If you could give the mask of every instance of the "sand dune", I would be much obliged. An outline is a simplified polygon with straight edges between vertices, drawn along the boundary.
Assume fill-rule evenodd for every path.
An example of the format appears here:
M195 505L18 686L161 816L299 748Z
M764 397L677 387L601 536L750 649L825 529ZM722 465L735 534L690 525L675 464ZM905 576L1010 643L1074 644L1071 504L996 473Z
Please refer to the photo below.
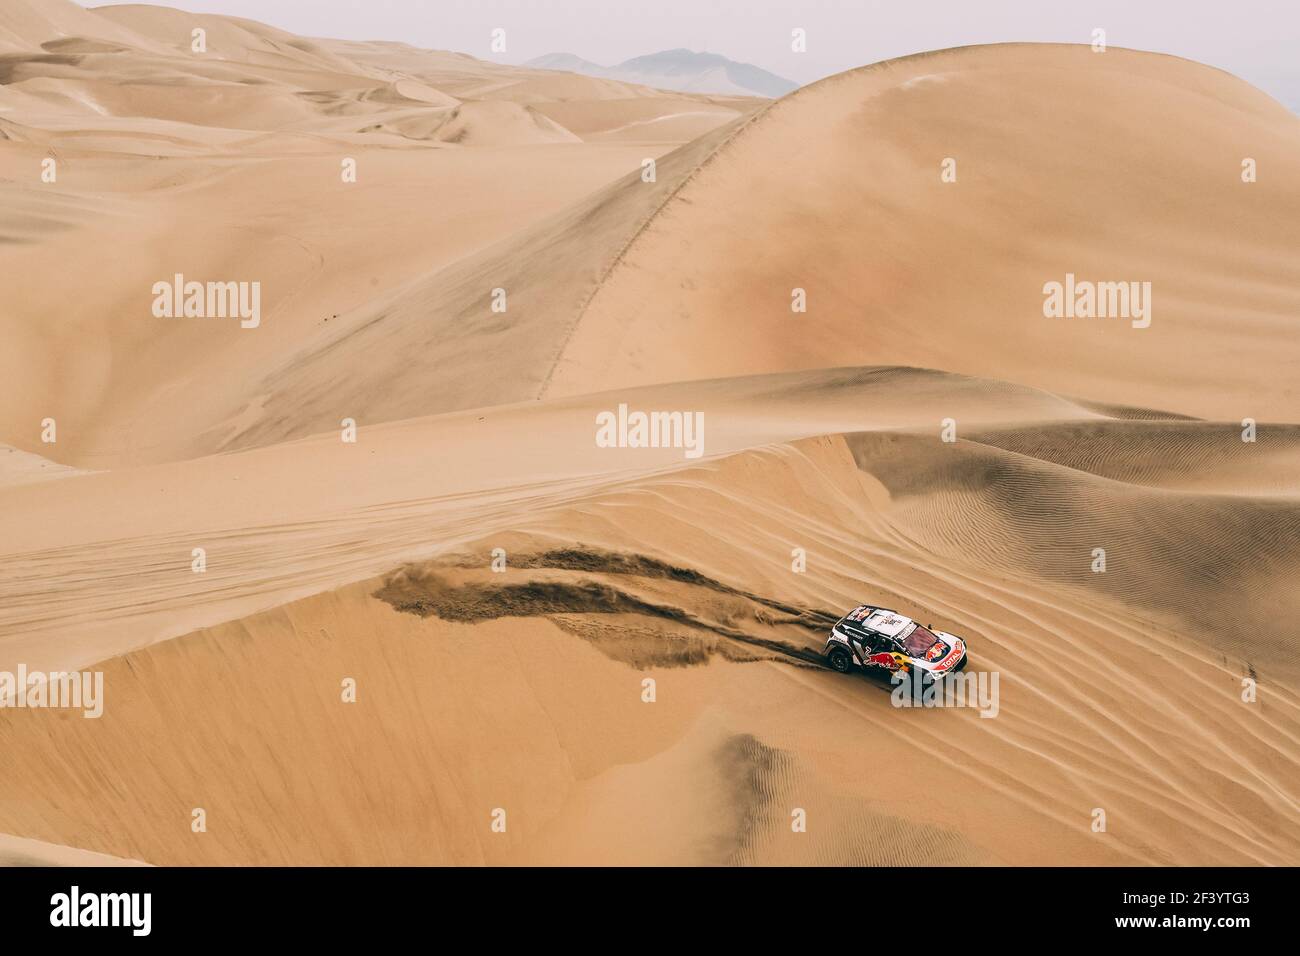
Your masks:
M1107 478L1164 489L1255 496L1300 496L1300 479L1293 465L1300 457L1300 435L1294 425L1266 425L1255 434L1258 445L1241 441L1242 429L1237 423L1190 421L1105 421L1069 423L1056 428L1028 427L978 431L968 436L970 440Z
M85 867L90 866L143 866L139 861L116 858L83 850L0 834L0 866L38 866L42 867L59 866Z
M77 757L27 786L62 794L85 766L135 781L89 831L75 807L55 816L0 817L0 828L154 862L819 862L823 863L1286 862L1298 848L1277 840L1295 818L1286 768L1295 758L1296 662L1284 639L1240 643L1255 621L1233 634L1207 634L1203 567L1176 563L1165 542L1186 541L1190 558L1237 533L1215 499L1156 511L1148 495L1173 494L1018 455L1013 468L986 459L1011 454L974 441L948 446L918 424L935 414L925 403L962 394L967 413L992 422L1041 418L1048 436L1089 413L1050 394L927 372L873 370L713 383L719 457L642 476L632 449L607 459L561 422L587 422L602 396L377 428L354 450L330 437L188 464L76 478L8 493L37 538L43 504L56 514L111 496L119 513L75 517L55 551L6 555L4 566L38 572L5 600L6 659L75 667L187 621L238 619L107 662L106 684L120 698L96 728L16 713L5 744L23 753L45 741ZM994 721L957 711L898 735L886 685L836 677L815 664L824 619L865 592L917 617L968 635L981 652L975 666L1001 673L1004 712ZM852 408L873 409L889 427L838 437L784 438ZM123 760L130 742L170 726L204 727L194 747ZM318 484L259 501L288 461L310 462ZM188 839L190 805L242 821L212 839ZM793 843L785 821L796 806L827 824L814 840ZM424 552L414 565L287 604L298 588L313 592ZM1234 689L1247 672L1262 681L1269 701L1260 712L1241 707ZM1086 573L1090 545L1111 547L1113 587ZM352 676L374 705L337 713L338 686ZM1085 820L1098 802L1110 809L1115 840L1093 840ZM186 536L204 499L231 530ZM159 540L117 539L150 506ZM508 806L515 835L495 842L486 822L495 807ZM1280 581L1295 575L1295 548L1278 542L1272 558ZM208 544L210 571L191 574L188 545ZM379 810L396 829L390 837L361 841ZM60 617L32 620L46 592L60 594ZM654 676L664 697L651 707L637 697L643 677ZM538 462L558 455L569 467L540 485ZM693 795L655 812L669 779ZM304 507L334 498L345 510L307 520ZM658 395L661 405L711 390L694 384ZM492 430L516 437L504 471ZM809 573L790 573L792 546L808 550ZM424 467L443 446L460 452L436 472ZM494 547L509 555L506 575L487 570ZM1060 505L1071 500L1102 518L1091 525ZM138 793L169 794L139 818ZM624 826L631 811L652 821L634 836ZM159 486L189 495L160 509ZM269 727L294 726L291 750ZM926 821L908 817L919 802L931 809ZM1134 569L1167 577L1158 589ZM113 579L89 570L107 561Z
M535 496L495 532L428 563L257 614L109 662L105 680L118 699L99 724L43 721L25 712L5 726L6 745L23 752L48 744L73 757L23 786L47 794L66 793L86 766L134 784L96 796L98 827L74 831L80 846L167 863L660 861L719 862L1280 862L1294 858L1294 805L1285 796L1297 700L1290 685L1259 664L1270 702L1260 715L1240 706L1233 690L1249 663L1192 639L1177 615L1132 607L975 554L936 562L911 501L892 498L837 437L778 446L584 495L568 506L539 509ZM1003 714L988 722L969 712L938 713L900 735L886 685L842 679L811 663L821 642L816 616L835 612L865 588L937 626L960 627L982 651L976 666L1001 672ZM0 826L49 838L67 834L87 813L65 805L58 815L0 816ZM199 736L134 757L129 741L188 726ZM237 824L192 839L186 826L192 805ZM795 843L785 823L796 806L811 813L818 838ZM1085 820L1098 802L1110 809L1113 839L1093 840ZM790 542L809 548L811 574L789 573ZM488 827L493 809L507 807L511 828L498 840ZM506 575L486 569L494 546L511 556ZM338 703L344 677L358 681L358 704ZM1140 670L1149 680L1135 702L1125 675ZM640 680L657 680L659 700L640 703ZM669 779L691 796L661 805ZM165 794L140 817L139 793ZM629 832L628 815L643 813L651 825ZM1036 666L1046 654L1064 663L1059 671ZM292 714L293 736L273 733Z
M94 14L139 36L145 37L160 47L187 57L192 51L194 29L203 29L207 49L218 59L283 70L305 69L317 72L353 75L367 70L354 61L337 55L315 42L254 21L233 17L197 14L161 6L129 4L94 8Z
M53 462L40 456L24 452L8 446L0 446L0 485L4 486L28 483L81 474L80 470Z
M92 721L34 708L0 708L0 746L19 770L0 780L0 864L1056 864L1293 865L1299 860L1300 532L1294 326L1300 299L1296 118L1237 79L1183 60L1128 51L1015 45L945 51L861 68L773 102L674 93L389 43L301 38L255 22L142 6L84 9L54 0L14 0L0 14L0 265L12 276L0 368L9 389L0 434L0 670L102 670L105 712ZM969 638L972 674L1001 681L996 710L895 708L886 680L833 674L820 658L829 623L868 600ZM1151 325L1044 318L1042 286L1065 275L1153 283ZM151 285L174 275L262 282L262 323L153 318ZM596 416L622 406L703 415L698 458L682 447L601 447ZM193 26L207 29L210 57L188 51ZM1258 159L1259 182L1240 181L1242 155ZM792 288L807 289L808 312L790 312ZM957 182L939 179L943 158L957 158Z
M569 394L597 387L856 363L925 365L1216 418L1296 418L1297 351L1287 346L1300 304L1300 267L1292 253L1300 244L1300 123L1278 103L1225 74L1186 61L1118 50L1029 45L960 49L879 64L823 81L780 100L676 194L589 302L547 394ZM1122 319L1047 319L1042 286L1069 273L1095 281L1152 282L1152 325L1138 330ZM1240 180L1243 155L1277 173L1250 185ZM793 288L807 291L807 313L791 314ZM957 181L941 182L941 162L956 159Z
M706 130L728 124L760 101L665 95L589 79L549 94L554 74L391 45L307 41L257 23L146 6L119 6L90 11L51 2L14 21L15 36L56 37L60 50L0 57L0 191L11 214L0 227L0 261L5 271L28 276L0 325L15 347L0 362L18 397L4 411L3 438L26 452L48 455L32 425L48 416L62 423L61 462L94 467L183 458L219 450L238 434L281 412L247 386L301 361L358 309L371 314L409 285L504 240L577 203ZM265 325L234 339L218 323L159 325L151 311L153 283L181 272L202 281L257 281L265 297ZM544 111L552 95L564 97L564 113L596 136L590 144ZM610 128L656 116L669 121L643 141ZM111 333L118 345L113 352L75 349L70 343ZM208 53L191 53L188 38L196 25L207 31ZM480 403L418 403L410 415ZM166 399L205 383L189 406ZM54 184L41 179L46 159L58 162ZM344 182L344 162L355 162L355 183ZM617 103L638 104L620 124ZM106 247L131 251L127 259L103 255ZM676 119L687 108L699 113L684 127ZM599 119L581 123L584 105Z
M505 530L521 515L635 479L637 475L683 465L681 449L600 449L592 441L594 414L621 401L652 407L700 406L708 421L707 452L717 455L825 433L828 424L845 431L917 425L936 418L933 402L958 396L973 423L1089 417L1078 405L1049 393L916 370L869 369L830 371L680 385L543 403L523 403L361 428L357 444L343 443L338 432L246 452L136 469L110 470L41 486L14 487L5 501L12 518L0 548L0 565L13 585L0 593L0 664L25 660L42 668L75 667L174 633L182 617L191 626L210 624L391 568L406 557L436 554L454 540L485 533L478 519ZM198 545L214 553L211 569L201 576L190 572L190 551ZM275 478L288 468L301 469L301 480L285 484ZM90 570L106 560L117 570L107 579Z
M61 44L72 38L107 41L131 45L139 44L143 38L69 0L8 0L0 14L0 52L17 51L32 52L41 51L45 44Z
M451 111L445 124L438 129L438 139L445 142L473 145L508 145L532 143L579 142L579 138L559 124L526 106L507 101L464 104Z
M1300 595L1290 585L1300 574L1300 520L1296 498L1192 493L1134 487L1021 455L976 447L943 448L930 436L866 435L849 439L855 458L884 484L908 520L909 535L942 560L975 559L988 568L1033 573L1049 581L1117 596L1130 608L1177 613L1186 623L1183 640L1204 644L1226 657L1249 663L1252 656L1270 670L1294 673L1300 660L1289 634L1276 623L1300 618ZM1104 547L1108 564L1105 574L1094 571L1092 550ZM1144 458L1163 464L1164 447L1151 443ZM1224 547L1230 541L1250 541L1248 551ZM1232 607L1232 627L1221 626L1227 607Z

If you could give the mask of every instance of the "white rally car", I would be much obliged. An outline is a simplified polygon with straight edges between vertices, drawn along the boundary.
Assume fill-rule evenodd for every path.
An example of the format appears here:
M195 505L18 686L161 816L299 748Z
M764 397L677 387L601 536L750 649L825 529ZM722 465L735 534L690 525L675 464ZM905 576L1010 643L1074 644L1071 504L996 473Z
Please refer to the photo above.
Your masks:
M925 627L907 617L885 608L863 605L852 610L834 626L824 652L831 667L840 673L848 673L856 667L887 673L902 671L914 673L925 671L936 679L963 669L967 662L966 642L957 636Z

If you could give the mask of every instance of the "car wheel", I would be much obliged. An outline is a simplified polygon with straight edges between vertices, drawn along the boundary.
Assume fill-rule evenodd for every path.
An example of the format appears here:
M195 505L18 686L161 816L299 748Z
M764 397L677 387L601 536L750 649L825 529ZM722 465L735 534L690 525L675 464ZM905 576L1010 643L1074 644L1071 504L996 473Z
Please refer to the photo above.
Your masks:
M828 660L831 667L836 671L843 674L849 673L852 668L852 658L848 651L841 648L833 648L828 655Z
M968 661L968 654L964 654L962 658L954 669L955 672L959 672L965 669L967 665Z

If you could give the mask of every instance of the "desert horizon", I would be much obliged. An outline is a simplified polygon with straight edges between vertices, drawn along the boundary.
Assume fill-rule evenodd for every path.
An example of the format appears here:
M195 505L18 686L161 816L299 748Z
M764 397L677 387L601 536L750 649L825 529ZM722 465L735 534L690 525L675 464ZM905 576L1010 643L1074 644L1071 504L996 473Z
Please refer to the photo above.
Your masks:
M7 279L0 359L0 746L17 772L0 775L0 864L28 866L519 866L1294 867L1300 857L1300 120L1284 100L1216 66L1112 44L1088 23L1074 43L1002 41L918 51L805 82L737 50L702 59L688 41L642 54L547 46L532 66L386 39L328 39L233 16L135 4L82 7L68 0L5 0L0 12L0 268Z

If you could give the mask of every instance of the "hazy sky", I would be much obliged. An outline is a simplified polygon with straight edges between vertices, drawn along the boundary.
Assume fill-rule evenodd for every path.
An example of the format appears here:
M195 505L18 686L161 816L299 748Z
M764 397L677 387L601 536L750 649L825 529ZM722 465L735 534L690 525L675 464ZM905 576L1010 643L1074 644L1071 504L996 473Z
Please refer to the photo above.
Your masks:
M1088 42L1094 27L1105 28L1109 45L1172 53L1228 70L1264 89L1296 111L1300 111L1300 0L186 0L167 6L253 18L299 34L345 38L401 40L422 47L454 50L514 64L545 53L568 52L608 65L638 55L679 47L710 51L755 64L800 83L890 57L951 46L1012 40ZM792 28L807 30L808 51L799 55L789 49ZM491 29L506 29L507 52L493 55L489 47Z

